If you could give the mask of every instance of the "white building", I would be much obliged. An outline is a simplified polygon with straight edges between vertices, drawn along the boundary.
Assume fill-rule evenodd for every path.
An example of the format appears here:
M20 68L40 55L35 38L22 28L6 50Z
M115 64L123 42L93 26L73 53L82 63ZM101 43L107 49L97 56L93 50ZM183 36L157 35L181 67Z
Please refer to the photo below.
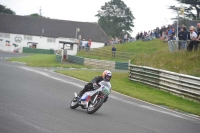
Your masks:
M79 22L60 20L51 19L38 17L24 16L12 15L4 14L0 14L0 50L13 52L12 51L18 48L21 52L23 47L29 47L39 49L51 49L58 50L62 48L63 48L63 43L58 43L61 42L70 42L71 48L72 49L68 50L68 54L72 55L76 55L77 51L77 44L75 44L76 40L80 35L83 40L83 38L86 40L92 39L92 44L91 48L95 48L102 47L110 40L106 34L102 29L97 23ZM65 48L69 47L70 45L65 45ZM81 29L79 30L81 31L77 32L77 28ZM74 43L73 45L71 44Z

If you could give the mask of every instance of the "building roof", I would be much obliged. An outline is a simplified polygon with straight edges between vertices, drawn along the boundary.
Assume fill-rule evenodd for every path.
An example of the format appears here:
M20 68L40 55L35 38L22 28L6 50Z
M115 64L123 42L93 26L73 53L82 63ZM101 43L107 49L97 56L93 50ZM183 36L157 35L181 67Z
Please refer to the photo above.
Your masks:
M23 16L14 15L6 14L0 14L0 32L7 33L20 34L38 36L51 37L56 38L60 37L71 38L75 38L76 34L76 28L80 28L80 32L78 32L77 36L77 38L79 34L83 40L83 38L87 40L89 40L90 39L95 42L100 42L105 43L109 41L109 37L107 35L103 30L98 24L98 23L85 22L81 22L62 20L52 19L39 17Z

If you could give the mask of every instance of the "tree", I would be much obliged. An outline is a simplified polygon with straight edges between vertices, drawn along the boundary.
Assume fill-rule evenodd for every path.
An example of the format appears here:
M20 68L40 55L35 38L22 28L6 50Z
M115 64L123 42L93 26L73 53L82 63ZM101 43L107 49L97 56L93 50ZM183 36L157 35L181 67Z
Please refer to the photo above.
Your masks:
M46 17L42 15L42 8L40 7L39 11L39 15L38 13L33 13L29 15L26 16L29 16L36 17L49 18L50 20L50 17Z
M174 6L170 6L169 9L171 9L177 12L178 10L179 12L181 8L185 8L184 9L185 18L192 19L200 19L200 0L175 0L177 1L181 4L185 4L181 7L177 6L178 7Z
M124 2L120 0L111 0L110 2L106 2L104 6L101 7L101 10L99 10L97 15L94 16L97 16L99 18L98 21L99 24L102 28L107 34L108 36L117 37L123 37L121 36L125 33L129 33L132 32L132 29L130 28L134 27L133 22L134 18L135 19L131 12L130 8L128 8Z
M27 16L39 17L44 17L42 16L37 13L33 13Z
M12 10L8 8L6 8L6 6L0 4L0 13L9 14L15 14L13 15L17 14Z

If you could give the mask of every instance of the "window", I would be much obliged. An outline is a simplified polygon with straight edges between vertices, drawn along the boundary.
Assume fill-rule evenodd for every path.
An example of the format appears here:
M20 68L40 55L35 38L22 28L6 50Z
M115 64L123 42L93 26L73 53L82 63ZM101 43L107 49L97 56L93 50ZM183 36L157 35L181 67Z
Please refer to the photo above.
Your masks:
M56 42L56 39L54 38L47 38L47 42L52 42L52 43Z
M32 36L24 35L24 39L27 40L32 40Z

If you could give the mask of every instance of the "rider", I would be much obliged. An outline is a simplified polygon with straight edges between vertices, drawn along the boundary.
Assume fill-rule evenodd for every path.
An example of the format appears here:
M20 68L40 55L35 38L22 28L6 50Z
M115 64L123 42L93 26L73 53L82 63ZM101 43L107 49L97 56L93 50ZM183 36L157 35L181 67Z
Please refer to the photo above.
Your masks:
M105 70L102 74L102 76L98 76L93 79L88 83L86 84L82 91L80 91L79 96L80 97L86 92L91 90L97 87L99 82L103 81L103 80L107 82L110 82L112 75L112 74L109 70ZM104 100L104 102L106 102L108 98L107 96Z

